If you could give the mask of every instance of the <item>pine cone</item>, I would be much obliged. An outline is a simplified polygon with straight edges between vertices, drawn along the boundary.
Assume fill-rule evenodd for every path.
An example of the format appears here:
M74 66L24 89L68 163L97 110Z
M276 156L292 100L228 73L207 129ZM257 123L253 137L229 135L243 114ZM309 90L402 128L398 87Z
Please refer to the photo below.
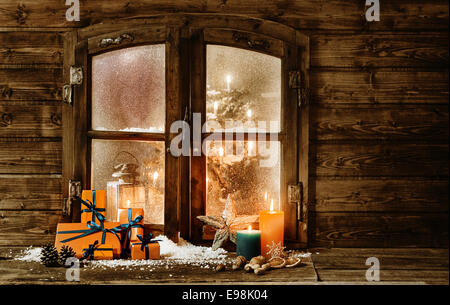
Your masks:
M75 257L76 254L70 246L67 246L63 245L60 250L59 255L59 264L63 266L67 266L65 264L67 259L71 257Z
M58 261L59 257L57 249L51 244L47 244L42 248L40 259L41 259L41 263L48 267L54 267L59 266L59 262Z

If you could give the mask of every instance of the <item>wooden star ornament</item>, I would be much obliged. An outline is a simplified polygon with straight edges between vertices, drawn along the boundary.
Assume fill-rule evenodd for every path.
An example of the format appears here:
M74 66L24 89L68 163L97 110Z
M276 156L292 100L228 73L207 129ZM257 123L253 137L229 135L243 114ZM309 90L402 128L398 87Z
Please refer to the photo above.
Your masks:
M217 229L212 246L212 250L216 250L221 247L228 240L236 244L236 231L240 229L246 229L250 223L254 223L259 221L259 215L244 215L238 216L236 210L235 205L232 199L231 195L228 195L225 206L221 216L197 216L198 219L207 224Z

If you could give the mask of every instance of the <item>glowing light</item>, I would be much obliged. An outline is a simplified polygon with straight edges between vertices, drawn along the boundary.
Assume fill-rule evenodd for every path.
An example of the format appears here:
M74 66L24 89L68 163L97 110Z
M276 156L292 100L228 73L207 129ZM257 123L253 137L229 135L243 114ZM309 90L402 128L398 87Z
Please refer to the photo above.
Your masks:
M130 199L129 201L128 199L126 203L127 207L130 207L131 203Z
M251 225L249 225L248 230L250 233L252 229Z
M155 183L159 176L158 172L156 170L153 175L153 183Z
M218 109L218 102L216 101L214 101L214 114L216 114Z
M223 157L224 155L224 151L223 147L220 147L219 149L219 153L220 157Z
M227 90L228 91L230 91L231 77L231 75L227 74L229 75L226 75Z
M252 116L252 111L253 110L249 109L247 111L247 115L250 119Z
M266 191L264 197L265 201L267 201L268 195Z
M273 199L271 199L270 208L270 212L273 212Z

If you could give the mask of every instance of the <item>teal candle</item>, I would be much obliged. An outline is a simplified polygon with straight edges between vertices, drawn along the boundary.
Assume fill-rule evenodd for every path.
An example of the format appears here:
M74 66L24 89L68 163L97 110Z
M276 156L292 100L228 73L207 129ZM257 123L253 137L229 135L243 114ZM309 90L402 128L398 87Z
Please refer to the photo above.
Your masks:
M257 230L251 230L251 226L248 230L243 230L237 231L237 239L236 243L237 247L236 250L237 256L244 256L248 260L256 256L261 255L261 231Z

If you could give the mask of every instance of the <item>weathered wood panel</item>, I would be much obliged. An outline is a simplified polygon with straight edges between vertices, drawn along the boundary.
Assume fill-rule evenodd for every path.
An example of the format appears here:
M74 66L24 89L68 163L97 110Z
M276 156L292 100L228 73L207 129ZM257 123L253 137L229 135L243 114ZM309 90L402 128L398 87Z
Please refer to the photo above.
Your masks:
M24 178L20 177L14 178L0 178L0 210L60 210L62 205L61 186L61 179L57 178L40 177L39 176ZM44 214L47 212L41 212Z
M19 65L25 65L44 64L48 66L57 66L62 64L63 58L63 42L62 35L59 33L31 32L22 31L20 32L0 32L0 41L2 42L0 46L0 65L4 64Z
M61 161L62 146L61 142L22 142L17 141L13 142L0 142L0 173L11 174L51 174L53 173L60 174L61 170L62 159Z
M61 137L62 133L62 117L61 106L53 102L36 102L32 103L18 102L2 102L0 105L0 138L7 137Z
M327 0L315 1L304 1L298 0L290 1L252 0L243 1L237 0L220 1L216 0L196 1L183 1L171 0L167 1L143 0L131 2L126 0L118 0L113 2L104 0L92 1L83 1L81 5L81 22L70 22L66 20L65 13L68 8L64 1L54 0L48 0L37 2L30 0L13 1L0 0L0 25L14 27L79 27L111 19L179 12L201 13L242 14L279 21L299 29L365 30L448 30L448 2L437 0L430 1L420 0L413 3L405 0L398 0L394 2L386 2L382 4L381 13L382 22L374 22L370 23L365 20L365 2L355 0L349 1Z
M312 137L317 140L353 140L357 139L370 140L397 140L426 141L441 142L448 143L449 135L448 123L449 119L448 105L360 105L344 105L340 107L314 107L312 114L314 122L312 128L313 132Z
M411 176L432 177L437 176L448 177L448 160L449 150L448 145L403 144L405 145L392 144L362 143L354 143L350 144L320 144L316 146L316 176L332 177L341 176L367 177L388 176L407 177Z
M405 180L325 180L320 179L316 181L316 203L314 208L316 212L422 212L426 213L435 212L448 212L449 208L449 196L448 181Z
M410 213L406 214L394 213L319 213L312 215L316 226L312 228L312 245L319 247L448 247L448 213L432 214L416 214Z
M360 35L338 34L331 35L323 34L314 34L311 38L311 65L314 67L338 67L361 68L404 67L445 68L449 65L449 41L448 32L438 33L405 33L397 34L390 32L380 34L364 34Z
M449 76L448 71L431 71L423 72L414 70L398 72L396 71L371 71L365 72L357 71L324 71L312 70L311 77L311 89L314 103L437 103L448 104L449 92Z
M15 245L19 246L40 245L47 243L53 243L55 238L56 226L61 217L61 213L48 211L44 212L40 211L0 211L0 246L6 246Z

